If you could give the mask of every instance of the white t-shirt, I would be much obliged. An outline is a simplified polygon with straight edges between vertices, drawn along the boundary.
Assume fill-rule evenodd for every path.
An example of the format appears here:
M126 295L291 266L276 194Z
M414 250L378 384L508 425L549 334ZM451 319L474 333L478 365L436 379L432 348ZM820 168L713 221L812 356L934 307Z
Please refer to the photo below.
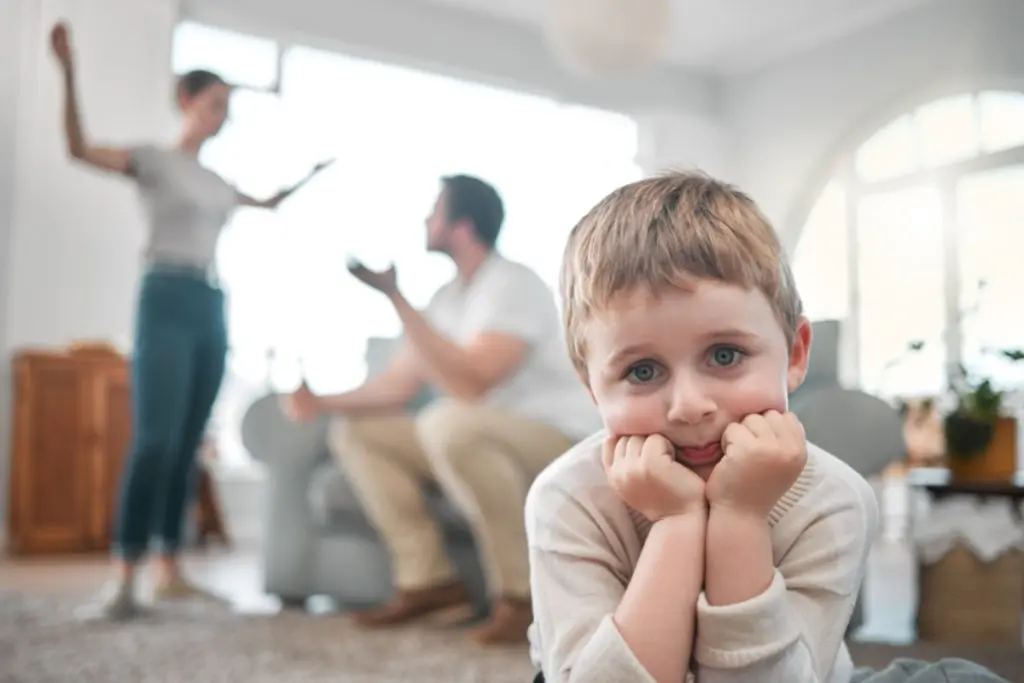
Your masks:
M490 390L484 398L486 404L518 416L550 424L572 439L580 439L600 428L600 418L572 365L564 342L560 318L552 292L536 273L523 265L512 262L495 253L482 264L469 283L454 279L436 292L426 310L426 317L438 331L457 343L464 344L483 332L503 333L523 339L529 347L522 362L506 379Z

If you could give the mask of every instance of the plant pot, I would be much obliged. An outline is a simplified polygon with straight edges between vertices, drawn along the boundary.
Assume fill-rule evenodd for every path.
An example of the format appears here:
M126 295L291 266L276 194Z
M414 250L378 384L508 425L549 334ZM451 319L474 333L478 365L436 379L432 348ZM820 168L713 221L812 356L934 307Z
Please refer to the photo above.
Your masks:
M1013 479L1017 470L1017 419L1008 417L1000 417L995 422L991 440L984 450L968 457L948 456L948 465L954 480L964 482L1005 482Z

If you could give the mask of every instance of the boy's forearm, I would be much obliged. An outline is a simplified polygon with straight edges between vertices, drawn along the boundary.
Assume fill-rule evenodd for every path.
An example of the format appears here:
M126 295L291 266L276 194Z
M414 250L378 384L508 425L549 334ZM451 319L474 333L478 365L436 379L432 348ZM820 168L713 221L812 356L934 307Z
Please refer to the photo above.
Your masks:
M767 519L760 515L723 507L712 506L708 518L706 543L705 596L711 606L731 605L744 602L760 595L771 585L774 573L774 566L770 530Z
M636 569L620 604L614 615L614 621L622 637L639 661L658 683L680 683L686 679L694 637L696 603L704 578L704 558L707 511L699 510L688 514L662 519L653 525L641 552Z

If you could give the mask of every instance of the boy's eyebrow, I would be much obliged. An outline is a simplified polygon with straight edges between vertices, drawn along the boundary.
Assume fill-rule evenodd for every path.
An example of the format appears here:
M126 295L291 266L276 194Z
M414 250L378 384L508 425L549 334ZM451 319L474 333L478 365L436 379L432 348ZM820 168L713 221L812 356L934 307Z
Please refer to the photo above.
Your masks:
M717 339L748 340L754 340L758 338L758 335L740 328L722 328L724 329L713 330L702 335L702 338L706 340Z
M650 353L650 349L649 345L643 344L632 344L614 350L606 359L606 365L615 365L621 362L623 359L640 356Z

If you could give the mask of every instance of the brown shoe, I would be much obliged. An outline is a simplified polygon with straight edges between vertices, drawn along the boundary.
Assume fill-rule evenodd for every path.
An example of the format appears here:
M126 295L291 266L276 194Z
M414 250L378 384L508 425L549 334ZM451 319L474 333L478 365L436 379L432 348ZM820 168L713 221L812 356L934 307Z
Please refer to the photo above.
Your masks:
M451 621L458 619L466 619L472 616L473 607L465 586L460 580L447 584L415 590L398 591L392 601L382 606L350 614L357 625L369 628L375 628L400 625L422 618L435 618Z
M527 600L506 598L498 601L494 604L490 618L482 625L473 630L470 635L471 639L480 645L511 644L521 644L527 642L527 631L533 620L531 603Z

